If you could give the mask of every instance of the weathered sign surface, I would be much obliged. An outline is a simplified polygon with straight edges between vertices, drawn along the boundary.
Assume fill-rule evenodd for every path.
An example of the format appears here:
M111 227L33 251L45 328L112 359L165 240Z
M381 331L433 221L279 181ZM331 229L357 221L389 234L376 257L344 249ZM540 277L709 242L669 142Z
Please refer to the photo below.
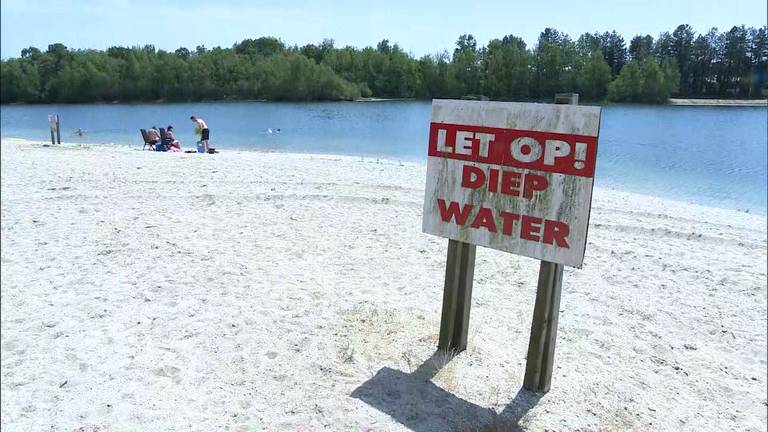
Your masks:
M569 266L580 267L583 261L591 202L600 118L600 107L569 105L443 100L433 100L430 129L427 176L423 222L423 232Z

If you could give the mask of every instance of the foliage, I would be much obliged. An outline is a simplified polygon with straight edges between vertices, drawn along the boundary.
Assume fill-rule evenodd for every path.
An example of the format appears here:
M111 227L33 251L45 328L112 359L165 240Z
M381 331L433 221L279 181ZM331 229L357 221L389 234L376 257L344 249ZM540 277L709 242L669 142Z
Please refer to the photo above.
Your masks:
M573 66L576 56L576 46L567 35L551 28L547 28L540 34L537 45L533 52L533 68L530 95L539 98L551 97L555 93L575 90L573 86Z
M587 58L580 58L575 69L575 91L579 93L582 98L586 100L602 100L605 98L608 86L611 81L611 68L604 60L603 56L598 52L594 52Z
M653 36L647 35L644 36L638 35L631 40L628 52L629 60L634 60L641 61L643 60L653 53L654 41Z
M504 99L514 97L527 97L530 83L530 75L531 59L523 40L515 36L506 36L501 40L497 39L491 40L488 45L484 58L484 63L486 79L486 94L490 97L496 99Z
M625 66L619 76L609 86L608 96L610 100L619 101L653 103L662 103L678 89L680 78L678 67L674 60L666 60L661 65L653 58L648 58L644 60L633 60Z
M230 48L182 47L171 53L151 47L112 47L106 50L72 50L59 43L50 44L44 52L34 47L22 49L20 57L0 61L0 102L55 103L114 101L182 101L235 99L304 100L350 100L362 97L415 98L452 98L486 96L497 100L550 99L555 92L577 91L584 100L610 100L634 102L663 102L671 95L703 97L763 97L768 91L768 26L754 29L738 25L723 33L714 28L698 36L690 26L684 24L655 38L641 34L631 39L628 47L617 31L583 34L575 41L552 27L544 30L533 47L527 47L522 39L511 34L481 47L471 34L460 35L452 53L446 52L416 58L386 39L373 48L336 47L332 38L318 43L292 47L273 37L242 40Z

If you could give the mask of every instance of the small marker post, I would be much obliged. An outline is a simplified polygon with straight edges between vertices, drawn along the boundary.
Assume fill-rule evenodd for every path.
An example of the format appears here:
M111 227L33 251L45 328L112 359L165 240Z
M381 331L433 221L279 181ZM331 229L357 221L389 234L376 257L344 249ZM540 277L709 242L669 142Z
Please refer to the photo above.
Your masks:
M51 144L54 145L56 144L56 133L55 129L57 124L56 115L52 114L49 114L48 117L49 127L51 138Z
M57 144L61 145L60 128L60 117L57 113L55 116L56 124L56 132Z

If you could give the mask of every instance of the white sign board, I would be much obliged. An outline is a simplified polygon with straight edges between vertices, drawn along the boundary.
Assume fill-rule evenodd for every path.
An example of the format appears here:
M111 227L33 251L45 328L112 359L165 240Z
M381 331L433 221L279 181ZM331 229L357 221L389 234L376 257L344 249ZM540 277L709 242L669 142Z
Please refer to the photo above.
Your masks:
M574 267L581 267L585 250L594 176L601 107L570 105L442 100L434 100L432 105L426 187L423 217L423 231L430 234Z

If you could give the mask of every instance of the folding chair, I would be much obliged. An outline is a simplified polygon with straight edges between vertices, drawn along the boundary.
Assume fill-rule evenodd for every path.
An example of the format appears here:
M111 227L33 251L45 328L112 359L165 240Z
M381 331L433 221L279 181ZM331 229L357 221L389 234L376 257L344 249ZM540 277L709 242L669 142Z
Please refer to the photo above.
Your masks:
M147 132L145 129L140 129L141 134L144 142L143 150L149 149L150 150L155 150L155 143L149 140Z

